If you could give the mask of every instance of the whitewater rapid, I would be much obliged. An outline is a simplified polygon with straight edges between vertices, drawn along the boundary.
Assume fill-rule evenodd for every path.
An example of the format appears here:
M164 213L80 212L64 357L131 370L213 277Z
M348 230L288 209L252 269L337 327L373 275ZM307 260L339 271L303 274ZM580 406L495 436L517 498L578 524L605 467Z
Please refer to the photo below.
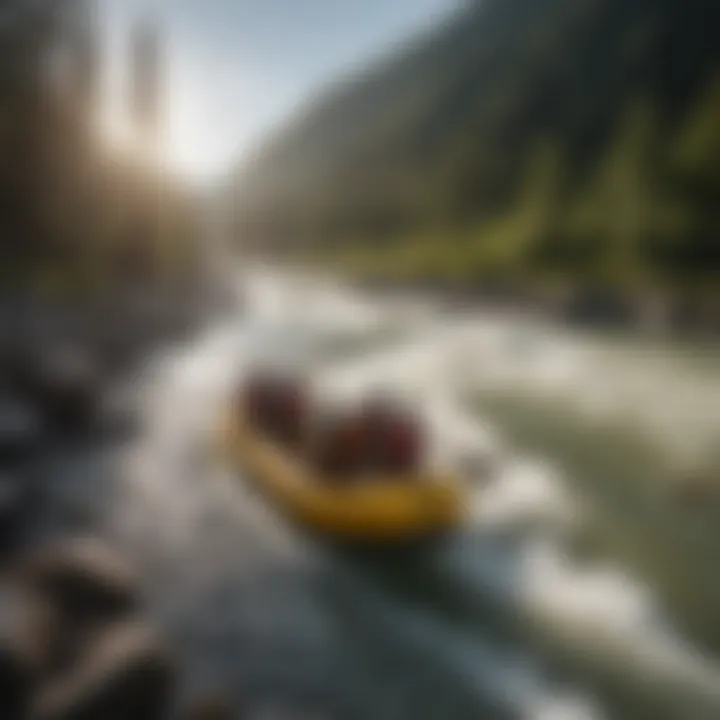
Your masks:
M291 281L280 275L258 274L245 284L245 314L229 318L190 345L166 353L149 366L139 385L145 428L142 441L124 458L126 484L108 519L115 534L144 559L156 612L197 660L198 677L241 677L247 689L255 680L333 692L377 718L443 717L443 693L448 707L457 699L457 717L473 717L475 707L496 716L533 720L587 720L613 716L602 696L608 685L636 698L649 717L711 718L720 715L720 664L678 633L653 591L622 566L575 557L574 544L584 528L586 509L573 492L573 483L550 458L529 455L514 446L490 420L469 408L464 399L472 392L501 387L544 396L566 394L589 412L614 413L620 398L639 407L639 396L628 399L628 387L643 393L630 378L612 402L608 372L604 389L597 381L598 366L608 367L599 349L530 321L473 314L457 317L407 303L373 300L335 285ZM309 540L286 524L217 460L212 438L220 411L245 368L281 356L312 370L326 392L357 394L368 388L389 388L415 402L435 431L434 458L458 467L474 488L467 524L446 545L413 562L430 589L425 593L378 582L373 568L358 566ZM322 357L328 338L355 340L349 357ZM382 325L393 325L392 340L356 342L374 336ZM495 632L510 617L512 632ZM646 416L656 422L659 414L649 408ZM384 686L396 672L399 682Z

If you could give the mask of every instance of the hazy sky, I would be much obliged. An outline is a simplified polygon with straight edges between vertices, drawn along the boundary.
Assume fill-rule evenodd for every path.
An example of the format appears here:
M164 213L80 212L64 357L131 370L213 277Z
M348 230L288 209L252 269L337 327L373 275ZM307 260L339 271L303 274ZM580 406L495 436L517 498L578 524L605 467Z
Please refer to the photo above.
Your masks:
M314 90L348 70L362 66L364 61L391 48L394 44L438 20L458 4L459 0L153 0L100 0L110 37L111 86L119 86L123 35L134 17L150 15L157 17L166 33L169 59L168 124L165 153L170 165L188 176L205 177L221 171ZM122 135L122 125L115 106L109 104L111 134Z

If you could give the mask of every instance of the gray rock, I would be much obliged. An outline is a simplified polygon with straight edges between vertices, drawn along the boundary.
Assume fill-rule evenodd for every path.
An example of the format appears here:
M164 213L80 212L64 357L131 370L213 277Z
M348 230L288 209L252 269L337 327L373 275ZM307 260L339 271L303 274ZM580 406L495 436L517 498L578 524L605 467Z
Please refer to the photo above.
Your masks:
M194 698L191 702L188 710L184 714L185 720L239 720L243 716L236 711L232 700L220 693L210 693Z
M27 646L23 641L23 631L26 625L27 605L25 596L5 586L0 588L0 716L5 720L25 719L29 707L32 688L32 661Z
M32 393L36 386L37 378L38 353L35 347L35 340L23 336L3 344L0 359L0 371L5 387L4 389L25 398Z
M562 309L562 314L565 320L571 324L576 324L593 327L626 327L635 321L636 312L631 300L620 291L612 288L594 287L589 287L576 290L566 299Z
M35 399L42 408L43 417L49 426L56 430L69 431L89 429L96 419L99 399L102 388L102 379L97 363L91 354L80 347L69 346L50 349L39 363L37 384L35 390Z
M142 624L130 622L113 625L98 635L81 656L67 671L41 687L34 701L30 720L160 720L168 714L173 698L176 672L173 655L152 630Z
M138 406L138 400L132 388L125 385L125 387L115 387L103 397L98 409L98 422L104 433L114 440L126 440L136 436L142 428L140 412Z
M43 430L41 420L34 406L6 395L0 397L0 462L4 465L13 464L26 459L40 446L43 436Z
M11 472L0 472L0 557L6 559L8 554L18 550L27 535L26 531L30 522L36 496L34 487L28 483L27 479Z
M21 575L27 585L54 604L71 620L79 620L83 622L107 622L129 617L139 606L139 583L133 568L126 559L97 539L91 538L79 538L41 549L23 564Z

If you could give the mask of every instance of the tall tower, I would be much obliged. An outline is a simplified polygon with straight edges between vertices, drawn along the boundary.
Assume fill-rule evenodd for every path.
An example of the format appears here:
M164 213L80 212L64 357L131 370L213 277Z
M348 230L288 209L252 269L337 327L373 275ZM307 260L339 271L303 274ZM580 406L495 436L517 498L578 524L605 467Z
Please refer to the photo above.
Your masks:
M130 96L129 101L132 126L139 146L154 155L158 154L161 128L163 61L159 31L155 23L146 19L137 23L132 32L131 39L130 78Z

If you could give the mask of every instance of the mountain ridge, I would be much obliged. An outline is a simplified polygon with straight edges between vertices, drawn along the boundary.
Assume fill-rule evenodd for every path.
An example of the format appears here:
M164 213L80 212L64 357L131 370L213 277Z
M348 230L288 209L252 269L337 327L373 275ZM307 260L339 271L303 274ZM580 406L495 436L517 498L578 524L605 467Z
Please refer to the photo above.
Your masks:
M283 250L369 248L379 244L415 243L432 231L449 254L471 228L492 225L500 216L517 217L539 155L551 166L555 159L541 148L552 145L562 167L559 192L572 207L599 203L600 191L583 200L573 195L576 189L596 187L607 160L637 122L646 129L636 132L638 148L652 135L656 145L643 156L644 167L629 166L643 153L625 151L625 176L646 176L655 165L666 186L651 201L660 206L668 193L689 218L673 238L655 238L656 231L643 229L631 237L636 255L649 243L655 249L637 262L658 278L673 271L668 265L690 262L665 246L682 244L700 249L699 256L717 262L707 238L718 230L717 219L706 204L687 194L695 176L708 176L707 168L679 168L669 148L686 145L692 114L712 105L715 82L720 75L720 53L711 28L720 26L720 7L704 0L489 0L469 4L395 56L371 66L367 73L333 89L271 141L237 179L237 233L253 245ZM713 165L718 138L706 132L706 164ZM482 273L482 241L475 237L471 243L478 276ZM718 172L710 171L710 182L697 196L717 196ZM611 247L612 228L594 231L599 245ZM538 224L539 246L552 240ZM645 180L627 186L640 193ZM548 248L537 246L532 253L543 255ZM562 235L578 234L563 227Z

